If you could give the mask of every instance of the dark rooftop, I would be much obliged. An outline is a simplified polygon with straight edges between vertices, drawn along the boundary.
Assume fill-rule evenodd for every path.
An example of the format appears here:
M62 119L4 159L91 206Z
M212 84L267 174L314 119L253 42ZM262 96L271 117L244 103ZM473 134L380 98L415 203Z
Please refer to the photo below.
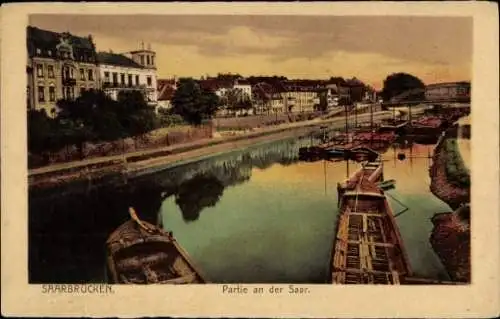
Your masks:
M142 66L131 59L121 54L118 54L106 52L99 52L97 55L98 62L101 64L113 65L120 66L136 68L143 68L143 66Z
M60 43L60 39L63 33L59 33L47 30L40 29L36 27L28 26L27 31L27 37L28 43L32 43L37 47L47 48L45 47L56 47L56 45ZM81 37L77 36L67 33L69 36L70 44L77 47L86 49L93 50L94 47L91 38L87 37Z

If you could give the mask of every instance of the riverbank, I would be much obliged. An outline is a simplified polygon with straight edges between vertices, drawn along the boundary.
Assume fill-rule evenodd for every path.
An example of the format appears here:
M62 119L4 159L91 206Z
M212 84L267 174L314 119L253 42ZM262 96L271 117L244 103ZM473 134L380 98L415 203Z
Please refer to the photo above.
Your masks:
M429 240L434 250L441 260L452 280L460 282L470 282L470 210L469 206L470 198L470 175L469 170L461 154L461 149L457 141L457 130L455 129L444 133L440 138L434 150L433 161L430 171L431 182L430 189L434 195L448 204L455 211L448 213L437 213L431 219L434 226Z
M121 155L112 156L59 164L35 169L29 171L29 188L46 188L76 181L95 181L110 175L123 174L127 176L135 175L142 171L152 172L153 169L163 169L171 165L177 165L184 161L229 151L258 143L306 135L319 126L327 124L340 127L344 124L342 117L326 120L317 120L279 125L272 128L260 129L234 136L219 137L145 151L129 153ZM373 115L378 119L390 117L390 112L378 112ZM366 121L370 119L370 114L360 115L360 121Z
M470 250L470 223L468 218L470 213L469 206L464 206L452 213L443 213L437 214L431 219L434 226L430 238L431 245L436 253L442 261L450 277L454 281L469 283L471 279Z
M455 137L449 136L445 133L439 140L435 148L432 160L432 164L429 169L431 181L430 189L434 195L448 204L453 209L457 209L461 204L470 202L470 177L461 157L461 155L457 146Z

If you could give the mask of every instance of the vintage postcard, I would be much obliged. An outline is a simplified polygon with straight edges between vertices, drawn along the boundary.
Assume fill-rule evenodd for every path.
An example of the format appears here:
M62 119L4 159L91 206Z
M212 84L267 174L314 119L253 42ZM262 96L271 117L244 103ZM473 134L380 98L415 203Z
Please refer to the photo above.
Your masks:
M50 316L297 317L493 317L499 313L498 291L498 146L498 7L489 3L366 3L339 3L13 4L2 7L2 315Z

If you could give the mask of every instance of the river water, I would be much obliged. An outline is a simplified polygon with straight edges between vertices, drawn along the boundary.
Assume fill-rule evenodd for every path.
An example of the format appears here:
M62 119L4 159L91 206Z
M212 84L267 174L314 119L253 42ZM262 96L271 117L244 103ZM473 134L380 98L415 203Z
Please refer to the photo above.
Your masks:
M336 183L344 179L359 167L356 162L302 162L298 160L298 147L311 143L309 138L279 141L260 145L134 179L123 184L106 185L64 195L57 192L30 195L29 216L29 279L31 283L58 282L76 283L105 281L105 256L104 243L108 234L127 219L127 206L134 206L145 220L161 224L172 232L212 283L324 283L328 276L328 264L333 243L337 209ZM400 142L383 154L385 178L397 180L397 189L387 192L416 276L438 279L449 279L428 241L432 228L431 217L438 212L450 211L449 207L430 193L428 170L433 145ZM397 153L405 153L407 159L397 160ZM410 209L398 215L406 207Z

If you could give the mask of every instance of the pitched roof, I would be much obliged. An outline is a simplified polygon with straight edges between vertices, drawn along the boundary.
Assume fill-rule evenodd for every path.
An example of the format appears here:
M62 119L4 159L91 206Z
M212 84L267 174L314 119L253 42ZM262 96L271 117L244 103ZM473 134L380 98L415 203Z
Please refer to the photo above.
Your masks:
M456 86L460 85L465 86L470 86L471 84L470 82L466 81L459 81L455 82L445 82L428 84L425 86L429 88L434 87Z
M83 50L91 51L95 52L95 47L92 41L91 36L86 37L82 37L70 34L69 32L60 33L52 31L46 30L31 26L27 26L27 42L28 52L30 56L34 56L36 48L43 50L41 51L51 50L55 52L57 46L60 42L62 37L67 36L69 44L71 44L76 51Z
M288 80L283 83L287 90L287 91L298 92L315 92L319 90L317 89L325 88L325 85L323 81L319 80Z
M235 83L235 85L249 85L251 84L250 81L249 81L245 79L237 79Z
M257 98L269 100L267 99L281 99L282 97L280 93L285 91L284 87L279 85L276 85L276 83L271 84L269 83L261 82L252 87L252 91L253 91Z
M99 52L97 55L98 62L101 64L112 65L128 67L133 68L143 68L143 66L142 66L131 59L121 54L118 54L106 52Z
M159 101L170 100L171 100L175 92L175 89L171 86L170 86L166 85L168 86L163 86L161 90L159 90L158 99Z
M225 80L213 78L209 78L211 79L199 80L198 82L200 86L204 89L213 91L217 91L218 89L225 88L232 88L233 86L233 81L229 80Z
M177 79L157 79L157 86L159 91L163 86L167 85L171 86L175 86L177 81L175 80Z

